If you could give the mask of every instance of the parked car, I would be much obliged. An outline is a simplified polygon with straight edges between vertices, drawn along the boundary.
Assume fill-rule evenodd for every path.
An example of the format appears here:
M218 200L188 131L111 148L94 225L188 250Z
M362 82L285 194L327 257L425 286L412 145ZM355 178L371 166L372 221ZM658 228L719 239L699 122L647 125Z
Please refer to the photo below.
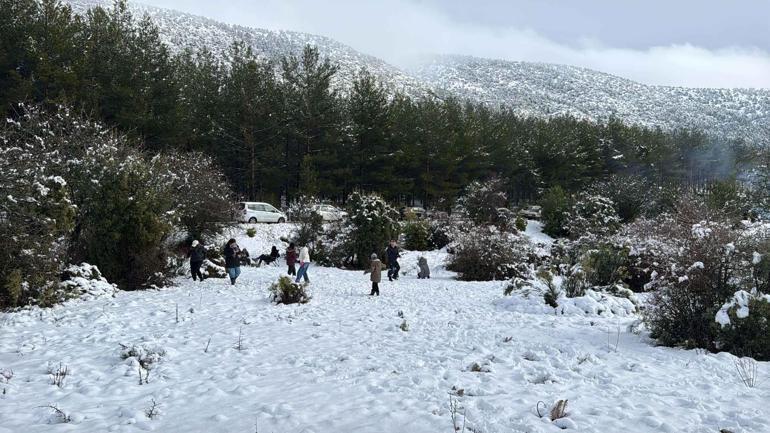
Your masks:
M319 204L312 207L313 210L321 215L324 221L338 221L348 216L347 212L343 211L339 209L334 206L325 204Z
M288 220L287 216L282 212L270 204L262 202L240 202L238 205L239 213L239 219L241 222L256 223L283 223Z
M402 219L406 219L408 215L418 219L422 219L426 216L426 212L424 208L420 207L402 207L399 211Z

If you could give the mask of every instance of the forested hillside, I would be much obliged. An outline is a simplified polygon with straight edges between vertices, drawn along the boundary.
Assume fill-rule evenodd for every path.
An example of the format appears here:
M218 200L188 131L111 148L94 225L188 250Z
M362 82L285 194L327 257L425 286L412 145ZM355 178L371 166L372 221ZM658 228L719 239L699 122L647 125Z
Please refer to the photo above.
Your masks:
M0 65L0 103L12 117L15 103L25 101L51 106L66 103L137 139L149 153L164 150L200 151L216 158L239 195L250 199L287 200L302 192L339 200L355 189L378 191L390 200L416 201L447 208L466 184L494 173L508 179L508 191L513 200L534 199L547 187L558 185L572 192L610 173L640 174L660 182L700 183L733 174L738 164L751 159L755 150L751 144L711 139L698 131L680 130L672 132L625 125L618 117L599 123L560 116L549 119L519 116L513 109L495 109L454 98L413 97L390 91L369 69L358 70L347 92L341 92L332 84L342 69L317 48L305 47L300 55L287 55L274 62L258 56L249 45L236 41L221 55L203 46L174 53L164 42L151 17L135 17L123 1L108 9L97 7L77 16L68 5L54 0L2 1L4 51Z
M260 58L277 62L285 56L299 56L307 44L315 47L340 68L332 79L332 87L343 92L349 92L356 74L364 67L381 82L391 95L398 92L414 98L432 95L468 100L494 108L504 106L521 116L551 117L569 115L582 119L605 121L614 116L628 123L670 131L681 128L698 129L712 136L743 140L750 143L770 144L770 89L727 89L685 88L647 85L593 70L565 65L518 62L448 55L425 55L405 70L354 49L328 37L286 30L275 31L224 24L210 19L176 11L130 2L129 7L136 16L148 15L158 27L160 37L173 53L208 48L218 58L227 59L227 52L234 41L243 41ZM88 8L99 5L110 7L112 0L68 0L76 12L85 13Z

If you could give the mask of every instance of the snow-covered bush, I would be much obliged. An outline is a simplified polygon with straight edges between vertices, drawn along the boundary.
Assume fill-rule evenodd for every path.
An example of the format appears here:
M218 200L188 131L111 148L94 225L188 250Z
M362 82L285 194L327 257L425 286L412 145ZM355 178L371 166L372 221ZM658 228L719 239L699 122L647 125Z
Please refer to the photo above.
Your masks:
M571 238L577 238L590 234L601 236L611 235L620 228L621 222L613 203L609 198L599 195L586 193L582 193L576 199L569 211L565 224L565 228Z
M719 325L717 333L716 344L718 349L732 352L739 355L751 357L763 361L770 361L770 295L763 295L756 292L751 293L743 290L734 293L733 297L720 308L715 317L716 321Z
M120 344L121 348L120 357L130 363L136 362L142 368L146 370L150 370L156 367L166 355L167 353L165 349L159 346L146 343L141 344L132 344L128 345Z
M68 235L74 226L76 208L72 202L71 189L67 182L60 175L59 167L67 162L65 156L60 153L60 147L68 143L65 138L55 135L58 131L56 126L63 118L57 117L48 122L36 111L28 111L17 120L8 119L0 127L0 232L0 308L11 307L33 303L48 305L54 297L60 268L66 261Z
M82 259L98 266L107 278L124 289L131 290L166 285L172 270L168 268L167 251L163 243L173 230L174 215L163 211L173 209L172 191L157 183L157 175L139 154L130 154L118 161L105 161L91 199L81 205L79 218L81 226L76 239L77 251L82 255Z
M710 209L720 212L734 220L740 220L747 217L755 203L751 191L735 179L721 180L715 181L708 185L704 194L704 200Z
M232 203L227 182L210 158L195 154L160 154L150 157L138 150L139 146L125 137L116 135L100 123L78 118L64 108L51 112L29 110L16 120L9 120L0 127L0 170L9 181L0 183L0 261L0 306L33 302L46 305L62 298L56 294L58 278L64 263L90 263L98 267L107 279L127 290L164 284L173 273L167 256L173 234L181 230L193 235L217 233L232 216Z
M80 298L96 298L104 296L112 296L117 289L115 285L109 283L102 275L98 268L87 263L82 263L79 265L71 265L64 269L61 276L61 281L58 286L57 295L57 303L66 299L75 297Z
M496 222L498 218L498 209L506 207L507 201L507 196L505 192L505 181L498 177L493 177L485 182L475 181L467 186L463 195L459 198L458 202L462 207L472 221L477 224L491 224Z
M650 300L650 306L645 311L645 318L653 337L667 345L684 345L690 347L714 348L715 331L714 320L715 315L727 299L731 298L736 291L741 280L742 268L741 251L736 248L739 234L727 224L715 222L704 222L693 225L683 241L682 247L676 256L671 258L672 262L664 272L655 276L649 285L655 291Z
M344 241L344 247L350 260L350 266L362 269L367 267L372 253L381 253L391 239L396 239L399 233L398 212L379 196L375 194L366 194L354 191L348 198L349 228L346 233L347 237Z
M445 247L450 243L452 238L451 236L452 227L448 220L431 220L429 223L429 238L428 240L430 249L435 250L439 250Z
M155 155L150 161L150 169L155 175L155 182L158 187L169 191L172 200L170 209L165 211L174 217L174 225L185 230L190 238L197 239L215 236L231 223L235 214L234 199L230 185L224 174L211 157L200 153L168 153Z
M654 275L664 273L674 261L684 241L682 236L686 231L671 214L663 214L653 218L640 218L622 228L610 241L614 247L621 248L627 252L627 260L624 265L625 269L625 275L624 282L633 290L637 292L643 291Z
M352 228L350 224L337 221L339 222L326 223L323 231L318 238L313 246L312 253L313 261L322 266L345 268L355 266L353 262L354 257L349 239Z
M580 267L577 267L571 271L570 274L564 277L562 283L562 288L565 294L569 298L584 296L587 290L591 288L591 284L586 279L586 275Z
M505 280L515 278L527 277L531 275L536 259L532 245L527 238L514 233L502 232L491 226L481 226L469 230L457 236L450 246L452 253L447 264L447 269L457 272L460 279L470 281Z
M402 231L404 235L404 246L407 250L418 251L425 251L430 249L430 235L431 235L429 222L421 221L408 221L403 226Z
M321 235L324 229L322 216L314 210L314 206L320 203L315 197L309 196L301 196L291 203L288 210L288 218L297 225L296 231L292 236L292 241L297 245L308 246L315 251L314 245Z
M610 199L619 218L626 223L632 221L645 212L648 203L654 202L657 198L651 193L656 191L648 180L640 176L630 175L621 175L615 174L610 176L606 179L596 183L589 188L593 194Z
M281 276L278 281L272 284L269 288L271 302L278 304L306 303L310 301L310 297L306 291L305 285L293 282L288 276Z

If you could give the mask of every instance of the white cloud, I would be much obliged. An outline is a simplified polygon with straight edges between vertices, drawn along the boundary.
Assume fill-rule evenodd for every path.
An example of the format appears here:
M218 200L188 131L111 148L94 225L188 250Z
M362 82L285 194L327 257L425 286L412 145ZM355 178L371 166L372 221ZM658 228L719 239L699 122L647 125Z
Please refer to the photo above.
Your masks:
M229 2L229 6L216 5L209 1L144 0L155 5L183 10L228 22L265 28L294 30L326 35L367 53L401 65L424 53L459 54L502 59L567 64L585 67L632 79L643 83L692 87L757 87L770 88L770 53L751 47L727 47L716 50L709 50L688 44L653 47L641 50L612 47L610 41L599 42L583 39L573 46L557 43L531 29L490 27L458 22L439 11L426 5L407 0L369 1L346 0L330 1L298 0L294 1L266 0L251 2L240 0Z

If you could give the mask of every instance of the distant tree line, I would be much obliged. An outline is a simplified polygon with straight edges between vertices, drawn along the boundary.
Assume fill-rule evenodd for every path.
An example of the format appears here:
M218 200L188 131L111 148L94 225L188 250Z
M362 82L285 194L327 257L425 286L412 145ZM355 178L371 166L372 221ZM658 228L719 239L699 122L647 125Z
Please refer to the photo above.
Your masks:
M273 62L260 59L244 43L234 43L224 58L219 58L210 51L171 53L148 17L134 18L122 0L107 9L96 7L80 17L58 0L0 0L0 105L8 117L17 115L16 104L22 102L73 107L131 136L149 152L194 151L209 155L220 165L238 195L247 199L291 200L304 193L342 202L352 190L377 191L390 201L449 208L466 184L495 175L505 180L509 199L516 202L533 200L555 185L571 193L611 174L642 176L654 182L698 185L733 174L754 157L752 144L715 142L696 130L669 131L624 125L619 118L600 123L568 117L541 119L522 117L503 107L490 107L436 97L412 98L390 92L370 73L362 69L348 91L342 93L331 84L339 68L310 46L301 54Z

